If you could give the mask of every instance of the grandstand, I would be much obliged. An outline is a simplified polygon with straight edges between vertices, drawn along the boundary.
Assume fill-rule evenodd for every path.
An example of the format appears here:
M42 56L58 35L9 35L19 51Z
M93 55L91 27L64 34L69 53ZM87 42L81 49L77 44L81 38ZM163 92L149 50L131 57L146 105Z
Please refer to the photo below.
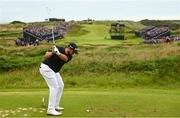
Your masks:
M135 32L135 35L141 37L145 39L146 40L142 43L148 44L152 44L167 43L173 41L180 41L180 37L176 36L171 36L170 29L169 27L165 26L148 26L146 27L145 27L141 29L140 30Z
M156 27L151 30L145 33L145 39L156 39L167 36L170 36L170 29L167 27Z
M148 27L143 27L145 28L141 29L140 30L135 32L135 35L138 36L139 36L145 39L146 40L142 43L149 44L155 44L164 43L168 43L172 41L180 41L180 37L175 36L171 36L170 34L170 30L169 27L163 26L156 27L154 26L146 26Z
M35 45L40 41L44 41L42 40L49 42L53 40L53 38L58 39L58 38L60 39L64 38L64 36L67 32L69 28L69 24L67 23L58 23L60 24L56 24L52 29L50 29L42 25L33 25L35 24L27 25L29 26L23 28L23 39L19 40L17 38L17 41L15 41L20 43L16 43L18 44L22 44L21 41L22 43L23 41L23 45L27 45L27 44L31 45Z
M147 40L152 39L158 39L163 37L170 36L170 29L168 27L164 26L157 27L153 26L148 26L144 28L139 30L140 31L135 32L135 35L138 36L139 36Z
M147 32L155 28L155 26L147 26L143 28L138 31L135 32L135 35L139 37L145 38L145 36L146 32Z

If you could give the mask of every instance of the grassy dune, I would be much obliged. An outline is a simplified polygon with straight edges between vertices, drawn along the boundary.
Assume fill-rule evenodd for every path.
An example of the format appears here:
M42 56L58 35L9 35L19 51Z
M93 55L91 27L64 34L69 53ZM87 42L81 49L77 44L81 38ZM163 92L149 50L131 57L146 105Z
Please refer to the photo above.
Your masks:
M130 46L126 45L114 46L80 46L81 51L80 55L76 55L73 59L69 64L65 65L61 73L64 79L65 83L67 87L95 87L93 86L102 87L132 87L141 86L146 87L153 86L160 87L162 86L167 87L167 86L176 88L179 84L179 72L180 74L179 65L180 54L179 51L179 46L176 42L171 44L159 45L138 45ZM42 54L52 45L50 45L45 48L42 44L42 46L30 48L19 48L14 52L8 49L6 50L6 54L11 54L11 56L5 55L0 58L1 71L0 81L2 84L1 88L31 88L35 87L36 88L47 87L39 73L38 70L40 64L43 59Z
M80 54L74 56L73 60L64 66L61 72L65 85L65 91L62 100L62 106L65 107L64 116L69 117L75 116L82 117L125 116L142 116L146 117L161 116L167 116L172 117L179 116L180 106L179 100L180 98L180 67L180 42L175 42L167 44L150 45L140 44L144 40L132 34L134 31L144 26L137 22L123 21L126 25L126 40L111 40L108 33L111 21L107 22L98 21L91 25L78 23L74 25L63 40L56 40L56 44L64 46L71 41L75 41L79 46ZM0 34L0 100L0 117L8 116L35 117L41 117L45 116L46 108L42 107L41 98L45 97L47 106L48 93L46 83L39 73L39 66L43 59L44 52L53 46L45 42L41 42L39 46L35 47L31 46L27 47L21 47L15 46L14 41L18 36L23 35L20 33L23 25L14 25L1 25ZM42 23L50 28L53 24L52 23ZM178 30L175 30L173 34L178 34Z
M57 45L64 45L70 41L74 41L78 43L80 50L80 54L75 56L69 64L65 65L61 73L64 78L65 83L67 87L104 87L137 87L135 86L142 87L166 87L175 88L179 86L179 75L180 71L178 67L179 67L180 52L179 51L180 47L179 43L175 43L155 45L148 45L140 44L142 39L135 37L133 33L126 33L127 40L120 41L116 40L111 40L109 36L108 31L110 27L110 23L105 24L96 22L93 25L83 24L82 25L78 24L74 25L67 35L64 40L56 40ZM0 83L2 83L1 88L36 88L47 87L39 73L38 70L40 64L43 59L43 55L45 51L52 47L52 44L48 44L43 41L40 46L36 47L18 47L14 46L13 40L2 39L0 45L1 50L0 51L1 54L0 59L0 72L1 70ZM126 32L128 30L130 32L143 26L139 24L134 22L124 22L127 26ZM17 28L16 24L14 27Z

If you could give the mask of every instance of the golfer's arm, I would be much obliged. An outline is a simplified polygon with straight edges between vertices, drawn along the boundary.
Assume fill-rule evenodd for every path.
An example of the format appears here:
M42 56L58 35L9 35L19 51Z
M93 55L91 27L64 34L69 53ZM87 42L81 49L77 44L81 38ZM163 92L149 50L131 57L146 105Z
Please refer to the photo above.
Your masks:
M49 58L53 55L53 53L49 51L47 51L44 56L44 58L45 60Z
M53 52L47 51L44 56L44 58L45 60L49 58L53 55ZM65 55L61 53L59 56L60 59L66 62L68 61L68 57Z
M64 54L61 53L59 56L60 59L66 62L68 61L68 57Z

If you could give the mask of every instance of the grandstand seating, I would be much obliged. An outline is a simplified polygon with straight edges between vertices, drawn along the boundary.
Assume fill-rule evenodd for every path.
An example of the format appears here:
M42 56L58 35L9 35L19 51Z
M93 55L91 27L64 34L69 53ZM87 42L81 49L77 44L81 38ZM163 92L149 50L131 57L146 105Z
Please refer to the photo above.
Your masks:
M67 32L69 28L69 24L67 23L58 23L60 24L56 24L53 28L54 29L50 29L42 25L36 25L32 24L27 26L28 27L23 28L23 35L24 39L23 37L25 43L32 44L36 43L38 41L36 40L41 41L43 41L44 40L49 42L53 40L53 35L55 39L58 38L64 38L64 36Z
M148 40L151 39L158 39L165 36L170 36L170 29L168 27L164 26L157 27L153 26L148 26L144 28L139 30L140 31L135 32L136 36L139 36L143 38Z
M167 27L157 27L153 28L153 29L146 32L145 35L145 39L156 39L166 36L170 36L170 29Z
M163 43L167 43L173 41L180 41L180 37L174 36L170 36L170 29L168 27L164 26L154 27L156 26L149 26L145 27L136 32L135 33L136 36L139 36L145 39L144 43L147 44L154 44Z

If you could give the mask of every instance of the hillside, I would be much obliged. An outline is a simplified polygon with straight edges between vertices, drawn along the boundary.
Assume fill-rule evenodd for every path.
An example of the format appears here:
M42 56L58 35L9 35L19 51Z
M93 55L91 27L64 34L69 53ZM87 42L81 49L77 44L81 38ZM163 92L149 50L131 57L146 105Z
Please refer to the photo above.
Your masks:
M64 81L67 87L94 87L94 86L106 88L107 87L161 87L178 88L180 84L180 71L179 67L180 65L179 61L180 57L180 46L179 42L174 42L169 44L147 45L140 43L144 40L134 35L133 31L137 30L145 26L138 22L126 21L121 22L127 26L125 35L127 40L111 40L108 33L110 26L111 22L97 21L91 25L89 24L83 24L79 22L73 24L71 29L63 40L56 40L57 45L64 45L71 41L75 41L79 46L80 50L80 54L75 56L69 64L65 65L61 73L64 78ZM0 34L0 70L1 74L0 78L1 88L42 88L46 87L46 84L40 75L39 76L38 68L40 64L43 59L44 52L53 46L45 42L41 42L40 46L34 47L19 47L15 46L14 41L17 37L21 37L24 24L9 24L7 25L1 25ZM47 23L41 23L49 27L53 24L46 22Z

